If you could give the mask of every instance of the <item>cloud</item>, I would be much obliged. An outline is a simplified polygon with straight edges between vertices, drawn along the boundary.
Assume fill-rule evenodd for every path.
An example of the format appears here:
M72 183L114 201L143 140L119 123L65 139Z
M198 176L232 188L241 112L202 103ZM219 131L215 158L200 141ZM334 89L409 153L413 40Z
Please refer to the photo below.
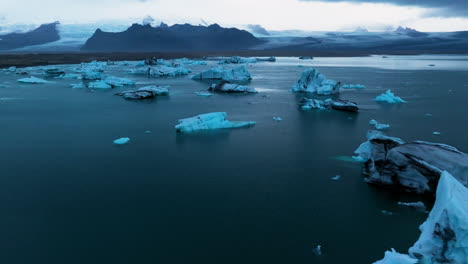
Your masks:
M248 24L250 25L247 25L248 30L255 34L260 35L262 35L266 36L271 34L264 28L260 25L252 24Z
M337 2L360 3L376 3L391 4L401 6L410 6L427 8L431 8L435 9L427 13L432 16L453 17L468 17L468 4L467 0L301 0L299 1L317 2L315 1L324 2Z

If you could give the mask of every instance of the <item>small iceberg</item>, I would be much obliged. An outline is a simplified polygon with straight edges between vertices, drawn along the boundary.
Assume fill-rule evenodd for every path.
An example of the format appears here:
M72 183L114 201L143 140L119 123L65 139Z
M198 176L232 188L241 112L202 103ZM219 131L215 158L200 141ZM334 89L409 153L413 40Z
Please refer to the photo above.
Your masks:
M441 132L433 132L434 135L441 135Z
M370 125L374 126L376 130L384 130L389 128L391 126L388 124L384 124L380 123L373 119L373 120L370 121L369 124Z
M337 175L333 177L332 176L331 180L337 181L341 179L341 176L339 175Z
M257 61L257 59L253 58L244 58L237 56L233 56L235 57L230 57L222 60L217 63L220 64L239 64L252 63L256 63Z
M328 95L338 93L341 85L341 83L327 78L326 76L320 73L316 69L310 68L302 72L300 79L295 84L292 89L293 92L301 92L316 93L320 95Z
M311 99L307 98L302 98L300 102L301 109L305 110L316 109L327 109L340 111L353 112L357 112L359 109L356 103L345 100L334 100L330 99L324 100Z
M255 89L248 86L235 84L232 84L227 81L222 81L221 83L217 84L212 84L209 88L208 90L216 92L235 93L258 93Z
M175 126L176 131L186 133L197 131L234 128L251 126L256 124L256 122L250 121L237 121L235 122L227 120L227 113L223 112L217 112L211 113L204 114L189 118L178 120L179 124Z
M107 83L106 82L101 80L102 81L98 81L92 82L88 84L88 88L95 89L110 89L113 87Z
M48 68L50 69L45 69L44 72L45 72L45 76L50 77L58 77L66 75L64 74L66 73L58 68Z
M98 80L102 79L102 76L100 72L94 71L86 71L88 72L83 72L81 78L84 80Z
M117 87L130 86L135 85L136 82L132 80L124 78L114 77L115 76L111 76L109 77L108 77L104 80L105 82L113 87Z
M391 91L392 90L387 90L386 92L380 95L375 98L375 101L379 102L396 103L406 103L406 101L397 96L394 95Z
M149 76L160 77L175 77L184 75L188 75L192 71L182 66L176 67L163 66L159 66L157 67L153 67L149 69L149 73L148 74Z
M195 92L196 95L202 97L210 97L214 95L208 92Z
M280 117L273 117L273 120L276 121L281 121L284 120Z
M413 208L422 211L426 211L426 207L424 203L420 201L421 202L400 202L396 203L400 206L403 206Z
M115 94L123 97L126 99L144 99L153 98L157 96L164 96L169 94L169 87L167 86L146 86L148 87L143 87L138 89L134 91L126 91L119 93Z
M252 78L251 74L250 74L247 69L244 65L230 69L225 69L222 67L212 68L208 70L202 72L193 76L192 75L192 79L197 80L222 80L232 82L246 82L251 80Z
M120 138L116 140L113 141L114 144L121 145L127 144L130 140L130 138L124 137L125 138Z
M345 84L347 85L343 85L342 88L345 89L365 89L366 87L364 85L360 84Z
M74 84L70 84L70 87L74 89L77 89L86 88L85 84L82 82Z
M19 79L17 81L21 83L40 84L45 84L50 82L33 76L30 76L32 77Z

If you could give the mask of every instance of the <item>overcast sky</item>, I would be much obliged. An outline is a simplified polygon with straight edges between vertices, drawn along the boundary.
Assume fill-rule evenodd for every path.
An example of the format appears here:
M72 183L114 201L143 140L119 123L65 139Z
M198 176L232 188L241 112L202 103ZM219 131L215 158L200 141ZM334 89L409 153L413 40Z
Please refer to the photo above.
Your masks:
M112 20L118 23L140 22L142 18L148 15L171 24L185 22L198 24L202 18L209 23L218 23L224 26L238 26L248 24L259 24L270 30L298 29L316 31L353 30L357 27L364 27L374 31L386 29L400 25L411 27L423 31L447 31L468 30L468 0L307 0L159 0L0 0L0 25L13 23L34 24L49 22L58 20L65 24L74 23L94 23Z

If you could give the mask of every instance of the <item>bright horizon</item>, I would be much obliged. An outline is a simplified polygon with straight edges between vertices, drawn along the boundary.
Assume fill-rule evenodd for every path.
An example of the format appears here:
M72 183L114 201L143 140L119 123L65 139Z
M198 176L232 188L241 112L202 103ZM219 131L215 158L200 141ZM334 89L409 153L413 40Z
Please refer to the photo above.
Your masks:
M132 23L140 23L145 16L152 16L158 22L163 21L169 24L183 23L200 24L202 19L210 24L218 23L222 26L231 27L242 27L248 24L258 24L269 30L339 31L352 31L359 27L365 28L371 31L384 31L401 26L414 28L419 31L432 32L457 31L468 30L468 18L455 11L456 6L451 9L443 9L438 5L410 6L401 4L402 0L387 0L375 1L383 3L368 3L364 1L351 0L347 2L325 1L269 0L260 0L256 1L242 0L233 1L227 0L200 0L196 2L184 0L104 0L97 2L89 0L76 1L64 0L43 0L39 2L34 0L4 0L0 5L0 25L32 24L36 25L55 21L59 21L63 24L105 24L128 25Z

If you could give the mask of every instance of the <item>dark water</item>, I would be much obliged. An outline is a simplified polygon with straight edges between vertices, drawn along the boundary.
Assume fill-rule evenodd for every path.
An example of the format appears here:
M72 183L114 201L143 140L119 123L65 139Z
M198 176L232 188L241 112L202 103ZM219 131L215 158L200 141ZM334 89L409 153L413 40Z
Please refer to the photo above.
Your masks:
M215 95L209 98L197 97L193 92L206 90L207 84L186 79L149 79L129 76L138 81L172 85L171 97L147 101L128 101L113 95L116 90L91 92L67 87L75 80L53 80L54 84L40 85L16 84L18 76L0 73L0 83L7 82L0 90L0 232L0 263L325 263L371 263L383 257L384 251L393 248L404 253L419 237L418 227L428 215L395 205L399 201L418 201L420 197L393 193L366 185L360 173L360 164L336 160L335 156L349 156L364 139L372 118L393 125L387 133L409 141L417 139L451 144L466 152L468 148L466 136L468 85L468 72L464 68L397 70L361 67L357 57L354 67L316 67L329 77L347 83L363 83L367 89L343 91L339 97L358 102L362 109L359 114L325 111L300 112L296 102L303 96L290 93L289 89L303 69L296 66L304 61L284 59L275 64L258 64L248 67L255 77L251 84L261 92L255 95ZM176 134L174 127L178 119L214 111L227 111L231 120L254 120L258 124L251 128L182 135ZM390 88L409 103L400 105L375 104L372 98ZM128 145L116 146L111 142L121 136L133 139ZM122 67L109 68L109 74L125 77ZM313 249L322 244L323 256L316 256ZM283 122L273 121L273 116L283 117ZM195 73L208 66L192 67ZM330 179L337 175L343 176L338 182ZM382 210L394 212L389 216L382 214Z

